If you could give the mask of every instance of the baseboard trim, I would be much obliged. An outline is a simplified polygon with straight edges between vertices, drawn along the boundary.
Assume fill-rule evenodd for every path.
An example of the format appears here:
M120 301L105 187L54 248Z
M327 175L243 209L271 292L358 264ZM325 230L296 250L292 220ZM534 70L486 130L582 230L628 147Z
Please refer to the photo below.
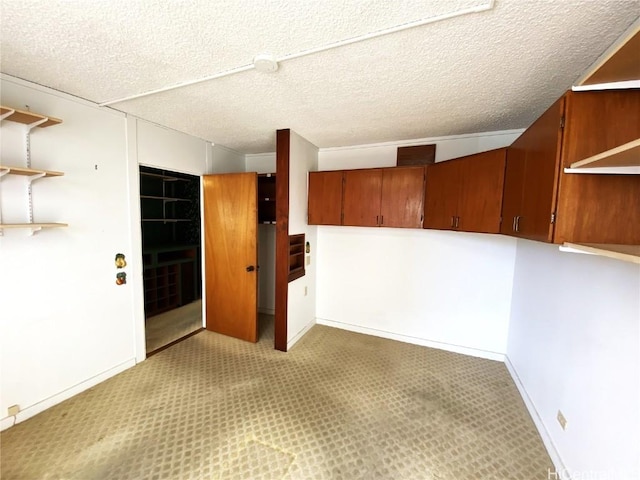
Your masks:
M4 430L28 419L102 382L136 365L135 357L124 362L91 378L61 392L37 403L27 407L22 410L15 416L6 417L0 420L0 430Z
M370 335L422 346L458 353L480 358L499 361L504 361L505 355L501 353L488 351L457 345L425 339L417 337L408 336L371 328L324 319L317 318L315 323L331 327Z
M310 322L297 333L292 339L288 341L287 346L287 351L289 351L307 332L316 324L316 320L315 319Z
M521 396L548 453L555 467L557 474L557 478L564 480L570 480L567 471L546 427L533 402L522 382L519 377L516 370L507 355L505 355L504 363L516 386Z

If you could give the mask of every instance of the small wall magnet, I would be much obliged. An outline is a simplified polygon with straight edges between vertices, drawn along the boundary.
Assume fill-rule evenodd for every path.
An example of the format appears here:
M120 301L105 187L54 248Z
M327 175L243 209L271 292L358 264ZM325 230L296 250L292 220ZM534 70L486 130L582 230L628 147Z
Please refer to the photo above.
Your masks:
M126 272L120 272L116 274L116 283L117 285L121 285L126 284Z
M127 265L125 257L125 255L121 253L117 253L115 257L115 264L118 269L123 268Z

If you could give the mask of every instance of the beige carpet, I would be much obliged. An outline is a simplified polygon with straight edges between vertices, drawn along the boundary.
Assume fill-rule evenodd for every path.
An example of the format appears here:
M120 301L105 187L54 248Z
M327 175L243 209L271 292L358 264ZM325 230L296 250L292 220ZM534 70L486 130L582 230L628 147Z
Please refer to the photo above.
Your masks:
M197 300L186 305L146 319L145 324L146 350L148 354L164 346L193 332L202 328L202 300Z
M263 324L260 343L250 344L205 331L163 351L139 365L1 434L1 479L368 479L480 480L489 479L546 479L551 462L504 364L315 325L289 353L273 351L273 329Z

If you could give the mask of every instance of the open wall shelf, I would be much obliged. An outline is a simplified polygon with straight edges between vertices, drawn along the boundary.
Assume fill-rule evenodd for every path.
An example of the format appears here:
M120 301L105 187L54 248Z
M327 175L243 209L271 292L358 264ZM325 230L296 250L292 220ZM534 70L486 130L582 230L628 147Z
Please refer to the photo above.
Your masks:
M28 111L19 110L4 106L0 106L0 117L5 120L28 125L44 120L46 121L36 126L40 128L44 128L62 123L62 120L52 117L50 117Z
M601 153L573 163L571 164L570 168L565 169L565 173L600 173L623 174L640 174L640 138Z
M626 245L604 244L579 244L566 242L559 248L565 252L590 254L594 255L603 256L637 264L640 264L640 245Z
M26 176L32 176L41 175L44 177L64 176L63 172L43 170L39 169L28 168L11 166L4 165L0 165L0 176L7 174Z

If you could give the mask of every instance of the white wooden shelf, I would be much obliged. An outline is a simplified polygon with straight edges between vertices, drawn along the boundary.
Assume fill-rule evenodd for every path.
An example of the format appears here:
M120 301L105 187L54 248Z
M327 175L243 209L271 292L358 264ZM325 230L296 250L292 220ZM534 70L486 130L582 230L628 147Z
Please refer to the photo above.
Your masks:
M640 138L601 153L573 163L571 164L570 168L565 169L565 173L602 173L625 174L640 174Z
M5 165L0 165L0 177L4 174L8 174L26 176L33 176L40 175L44 174L43 177L49 177L62 176L65 174L63 172L43 170L39 169L28 168L11 166Z
M41 230L47 228L56 228L67 227L69 224L61 223L20 223L18 224L0 224L0 235L2 234L4 229L29 229L30 231L29 235L32 235Z
M560 248L560 250L565 252L589 254L603 256L637 264L640 264L640 245L627 245L605 244L580 244L565 242Z
M44 120L46 121L36 126L40 128L44 128L62 123L62 120L27 111L24 111L4 106L0 106L0 117L5 120L29 125Z

